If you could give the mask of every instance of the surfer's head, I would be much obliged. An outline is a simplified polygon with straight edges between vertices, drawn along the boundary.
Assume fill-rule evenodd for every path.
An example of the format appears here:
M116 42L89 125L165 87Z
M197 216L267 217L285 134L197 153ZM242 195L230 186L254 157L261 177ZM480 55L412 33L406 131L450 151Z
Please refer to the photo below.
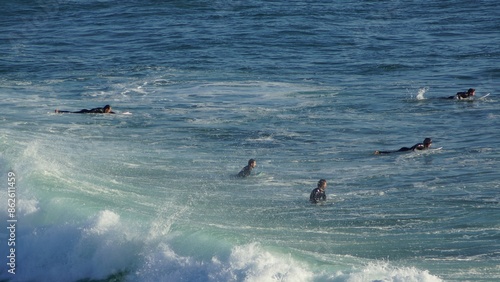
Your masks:
M469 90L468 88L467 94L470 96L474 96L475 94L475 89L471 88Z
M103 109L104 111L104 113L108 113L111 112L111 106L109 105L105 105Z
M320 179L318 182L318 188L322 189L320 190L325 190L327 185L327 181L324 179Z
M254 168L256 165L256 160L254 159L250 159L248 162L248 166L252 168Z
M429 146L433 143L432 142L431 138L425 138L423 143L425 148L431 147Z

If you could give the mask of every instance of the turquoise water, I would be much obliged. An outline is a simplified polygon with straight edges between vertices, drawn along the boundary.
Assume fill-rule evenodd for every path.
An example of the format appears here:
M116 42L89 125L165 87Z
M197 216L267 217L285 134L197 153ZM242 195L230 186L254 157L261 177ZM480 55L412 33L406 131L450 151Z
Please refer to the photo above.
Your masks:
M4 190L0 195L0 202L8 203L8 172L16 173L16 275L8 272L8 206L0 207L4 228L0 229L0 257L4 258L0 279L11 281L353 281L496 281L500 279L499 162L499 46L500 11L495 1L429 3L421 1L121 1L22 1L1 4L0 30L6 40L0 41L0 165ZM374 156L374 150L391 150L421 142L430 136L439 150ZM327 202L318 206L308 203L309 194L320 178L328 179ZM117 115L57 114L53 111L100 107L110 103ZM491 93L486 99L469 101L439 99L474 87L478 97ZM234 178L251 157L258 160L254 175L246 179Z

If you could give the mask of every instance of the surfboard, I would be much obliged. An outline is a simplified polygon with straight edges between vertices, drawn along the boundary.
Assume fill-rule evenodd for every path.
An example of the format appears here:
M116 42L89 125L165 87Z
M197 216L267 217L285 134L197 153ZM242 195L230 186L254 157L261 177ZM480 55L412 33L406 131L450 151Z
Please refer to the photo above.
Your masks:
M471 102L476 101L483 100L487 97L490 96L490 93L488 93L480 97L474 96L463 99L458 100L460 101L466 101Z
M490 93L488 93L484 95L476 99L481 100L482 100L490 95Z
M443 149L443 147L438 147L436 148L430 148L422 150L414 150L413 152L416 154L429 154L434 152L439 151Z
M431 154L435 152L441 151L443 147L439 147L435 148L430 148L425 150L415 151L416 152L423 154Z

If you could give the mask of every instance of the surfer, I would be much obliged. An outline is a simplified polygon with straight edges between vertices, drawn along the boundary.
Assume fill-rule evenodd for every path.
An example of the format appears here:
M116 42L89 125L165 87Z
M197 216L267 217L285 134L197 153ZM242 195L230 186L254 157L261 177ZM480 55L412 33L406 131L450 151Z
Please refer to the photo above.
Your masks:
M457 94L453 96L448 97L448 99L459 99L457 100L465 99L471 97L475 95L475 89L471 88L464 92L457 92Z
M89 113L101 114L99 113L106 114L114 114L116 113L111 110L111 106L109 105L105 105L104 107L100 108L93 108L89 110L87 109L83 109L79 111L71 112L73 111L61 111L56 109L55 112L56 113L80 113L84 114Z
M252 159L251 158L248 162L248 165L243 168L238 174L238 177L246 177L250 175L252 170L252 169L256 167L256 160Z
M403 147L396 151L375 151L375 154L386 154L396 152L412 151L419 150L424 150L429 149L432 143L432 142L431 138L425 138L423 142L424 143L418 143L411 147Z
M310 198L310 202L315 204L321 201L326 201L326 196L325 192L327 185L327 181L324 179L320 179L318 182L317 187L311 191Z

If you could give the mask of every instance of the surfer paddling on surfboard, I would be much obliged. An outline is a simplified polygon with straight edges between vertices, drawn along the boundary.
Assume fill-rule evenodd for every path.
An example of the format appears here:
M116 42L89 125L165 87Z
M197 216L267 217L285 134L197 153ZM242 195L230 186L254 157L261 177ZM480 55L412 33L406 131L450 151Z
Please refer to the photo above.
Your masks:
M459 100L466 99L475 95L475 89L471 88L464 92L457 92L457 94L453 96L448 97L448 99L457 99Z
M253 159L251 159L248 161L248 165L243 168L238 174L238 177L246 177L250 175L252 170L252 169L256 167L256 161Z
M417 150L426 150L430 148L432 143L432 142L431 138L425 138L423 142L424 143L418 143L411 147L403 147L398 150L394 151L375 151L375 154L386 154L396 152L414 151Z
M109 105L107 105L102 108L94 108L89 110L87 109L83 109L79 111L71 112L73 111L61 111L56 109L55 112L56 113L80 113L84 114L88 113L101 114L114 114L116 113L111 110L111 106Z

